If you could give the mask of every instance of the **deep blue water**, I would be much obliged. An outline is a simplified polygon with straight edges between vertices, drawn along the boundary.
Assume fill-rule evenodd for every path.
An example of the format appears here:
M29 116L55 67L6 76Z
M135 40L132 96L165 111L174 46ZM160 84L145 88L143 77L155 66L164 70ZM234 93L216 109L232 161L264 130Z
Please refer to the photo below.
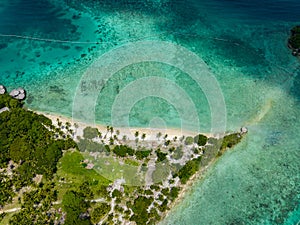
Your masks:
M235 130L244 125L249 126L249 134L245 141L235 149L224 156L209 172L205 179L197 183L185 201L173 210L163 223L168 224L223 224L296 224L300 219L299 204L300 192L299 138L300 62L291 55L286 46L290 28L300 22L300 0L231 0L144 1L122 0L118 1L68 0L32 0L2 0L0 4L0 82L11 89L17 86L24 86L28 91L27 107L72 116L73 99L83 73L92 65L91 63L104 53L127 43L139 40L153 40L166 41L183 46L198 55L207 65L218 81L226 102L227 130ZM190 77L175 68L157 63L141 63L123 68L111 77L99 95L96 106L97 120L102 123L111 123L111 108L115 99L123 88L134 81L147 76L157 76L170 79L185 91L196 105L203 131L210 131L210 109L204 94ZM135 104L130 113L131 126L148 126L152 118L162 118L168 126L180 126L178 112L164 99L149 98ZM23 38L3 35L27 36ZM27 39L28 36L39 39Z

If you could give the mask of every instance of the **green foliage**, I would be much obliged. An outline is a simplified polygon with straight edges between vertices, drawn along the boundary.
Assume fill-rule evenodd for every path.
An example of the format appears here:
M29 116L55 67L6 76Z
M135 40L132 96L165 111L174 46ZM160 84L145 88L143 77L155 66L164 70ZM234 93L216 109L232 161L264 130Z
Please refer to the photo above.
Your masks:
M183 152L181 147L177 147L174 152L172 156L172 158L178 160L179 159L183 156Z
M164 153L160 151L160 149L158 149L157 151L156 149L156 154L158 158L157 157L157 162L161 162L165 160L166 160L167 153Z
M194 143L194 138L190 136L188 136L187 138L186 136L185 143L186 145L190 145Z
M291 35L289 39L289 43L292 47L292 48L296 49L300 48L300 26L295 26L291 31Z
M158 191L160 189L159 186L155 185L151 185L150 188L156 191Z
M197 158L189 161L178 171L177 175L179 176L181 183L185 184L189 179L192 175L193 175L198 171L201 159L201 157L199 157Z
M129 156L127 155L134 156L132 155L136 152L133 149L125 145L118 145L114 147L113 151L116 155L120 157L124 157Z
M0 207L5 205L5 203L10 202L11 202L14 195L13 189L13 183L11 179L6 175L2 173L0 173Z
M85 201L85 195L81 192L80 192L72 190L71 191L67 191L65 195L63 197L62 203L64 211L67 213L65 223L63 224L70 225L75 225L90 224L92 223L88 220L90 219L82 218L81 219L80 214L85 213L89 207L90 206L88 201Z
M232 133L234 134L230 134L224 137L223 140L221 148L221 151L223 151L227 148L231 148L232 147L240 142L242 138L240 134L238 133Z
M169 196L172 201L176 199L178 197L179 191L180 189L177 187L172 187L169 193Z
M98 196L103 197L107 197L108 196L107 187L108 186L102 185L96 190L97 197Z
M148 157L151 153L151 150L139 150L141 151L137 151L136 150L135 155L138 160L141 160Z
M168 200L166 199L164 200L163 200L162 204L158 206L158 209L162 212L164 212L169 209L168 204Z
M76 143L72 139L62 140L54 140L54 132L46 128L52 126L51 120L45 117L24 109L22 108L11 108L10 111L7 111L0 114L0 166L4 168L8 161L12 160L17 163L21 163L16 172L13 179L16 187L18 189L22 187L22 185L29 185L32 183L31 178L35 176L35 174L41 174L50 179L56 170L56 165L59 159L62 155L62 150L77 147ZM1 102L3 102L3 95L0 95Z
M0 97L0 109L4 107L7 107L11 109L17 108L21 108L23 105L23 103L19 100L16 99L12 97L7 93L3 94L1 94Z
M208 138L205 136L201 134L199 134L194 137L194 142L198 144L200 146L204 146L207 142Z
M104 216L108 214L111 209L110 205L105 203L100 203L101 204L97 205L96 209L95 207L91 214L91 221L95 224L99 222Z
M115 197L118 198L122 197L122 194L119 190L115 189L112 193L112 197L115 198Z
M133 166L139 166L140 165L139 161L138 161L131 159L127 158L123 161L125 161L125 164Z
M83 137L86 139L92 139L98 136L98 132L99 132L97 128L87 127L85 127L83 131Z
M85 199L90 200L92 200L94 197L94 195L92 191L91 192L90 184L86 181L84 182L80 185L78 189L83 192L84 192Z
M156 183L166 180L170 172L170 164L168 163L158 163L157 162L156 167L152 174L152 178L154 183Z
M34 220L34 224L54 224L55 219L55 215L50 213L50 214L45 213L51 209L52 203L57 200L57 196L56 191L53 183L47 183L45 184L41 183L41 185L36 189L29 192L25 192L23 195L23 202L21 206L21 210L13 215L8 224L15 225L24 225L31 224Z
M79 139L78 146L79 150L83 152L85 151L92 152L102 152L106 150L106 149L103 144L98 143L88 139Z
M94 170L89 170L84 168L84 167L81 163L84 159L83 155L80 152L76 151L74 152L66 152L62 158L60 160L60 165L61 165L58 172L60 176L65 177L73 181L71 182L76 184L76 183L80 185L82 181L88 181L90 185L94 180L95 180L99 182L99 184L106 185L110 182Z
M149 218L149 215L147 211L148 207L150 206L154 199L152 197L148 198L143 196L140 196L134 200L134 203L131 208L134 214L130 219L131 221L135 221L137 225L142 225L146 224Z

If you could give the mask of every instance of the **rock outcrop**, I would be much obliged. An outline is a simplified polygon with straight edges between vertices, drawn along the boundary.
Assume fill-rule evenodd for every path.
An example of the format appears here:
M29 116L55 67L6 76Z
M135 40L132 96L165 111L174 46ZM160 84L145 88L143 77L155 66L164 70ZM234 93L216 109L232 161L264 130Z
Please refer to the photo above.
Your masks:
M15 89L10 92L10 96L11 96L19 100L24 100L26 97L26 93L24 89L22 88L17 88L19 89Z

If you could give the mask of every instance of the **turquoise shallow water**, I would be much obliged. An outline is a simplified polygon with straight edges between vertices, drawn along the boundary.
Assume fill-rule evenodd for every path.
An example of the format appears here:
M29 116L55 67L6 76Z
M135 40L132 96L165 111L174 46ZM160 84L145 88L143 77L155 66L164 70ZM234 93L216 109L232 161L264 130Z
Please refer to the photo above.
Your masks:
M104 74L98 74L94 62L104 53L128 43L141 40L164 41L180 45L193 52L202 59L218 81L226 104L226 129L232 131L244 126L249 127L249 133L241 145L225 154L209 172L206 177L195 185L183 202L174 209L161 224L296 224L300 219L299 204L300 192L299 134L300 66L298 59L292 57L285 44L291 27L299 22L300 4L296 1L220 1L117 1L86 1L82 2L73 0L63 1L17 1L3 1L0 5L0 13L4 19L0 21L0 82L11 88L23 85L28 91L27 107L43 111L49 111L71 116L76 92L85 89L98 91L99 85L93 83L96 79L87 81L85 88L79 82L87 69L95 68L95 77L100 78ZM212 126L210 105L204 92L189 75L175 67L161 62L142 62L129 65L114 73L99 92L95 107L95 117L98 122L107 124L111 123L111 114L114 101L128 85L143 78L152 77L166 78L175 84L161 87L174 95L178 91L175 86L180 87L196 106L201 132L209 132ZM180 115L174 106L165 99L154 96L148 96L132 106L129 117L131 126L148 126L162 120L167 127L181 127ZM160 49L153 45L153 51L160 53ZM24 35L40 39L27 39ZM23 37L4 36L13 34Z

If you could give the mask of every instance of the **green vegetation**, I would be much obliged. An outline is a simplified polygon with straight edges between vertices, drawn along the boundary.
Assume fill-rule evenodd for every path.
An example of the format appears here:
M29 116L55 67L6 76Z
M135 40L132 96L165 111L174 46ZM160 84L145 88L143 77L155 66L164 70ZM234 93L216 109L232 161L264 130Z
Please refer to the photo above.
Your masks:
M97 137L99 132L97 128L87 127L85 129L84 127L83 133L83 137L86 139L92 139L96 137Z
M111 209L110 205L105 203L101 203L97 205L94 209L91 214L91 221L94 223L98 223L102 218L108 214Z
M8 95L0 95L0 103L10 107L10 111L5 111L0 114L0 166L6 168L9 161L12 160L15 164L13 171L13 176L9 178L1 176L3 182L0 187L0 193L8 197L1 198L1 204L11 201L12 193L7 193L7 188L13 186L18 191L24 186L32 185L34 176L39 173L46 179L50 180L57 169L56 165L62 154L62 150L77 147L76 143L72 139L62 140L63 139L56 140L53 138L55 133L51 129L53 126L51 120L43 116L21 108L22 103ZM11 107L11 102L15 102L13 107Z
M187 138L186 136L185 143L187 145L192 145L194 142L194 138L190 136L188 136Z
M84 167L83 162L84 158L83 156L80 152L76 151L74 152L66 152L59 162L59 167L57 174L60 177L64 178L66 182L71 183L72 183L72 187L75 187L80 185L82 181L87 181L90 185L90 187L94 190L98 189L100 185L108 185L109 181L94 170L89 170ZM97 183L93 182L97 180ZM69 184L68 187L70 186Z
M200 164L201 160L201 157L188 161L178 172L177 175L179 176L181 183L185 184L189 179L190 177L196 173L199 169Z
M178 176L182 184L186 183L200 168L215 158L219 150L223 151L239 142L241 138L239 133L225 136L220 149L221 140L209 138L200 134L194 137L180 138L180 142L174 139L174 143L167 139L168 135L157 134L157 139L164 138L156 149L149 149L145 134L140 134L141 140L135 149L133 142L127 142L125 136L123 145L119 145L118 137L120 132L114 131L113 127L107 126L107 132L102 135L96 128L88 127L84 129L83 138L78 138L78 145L66 135L70 134L71 124L57 121L59 127L65 126L69 133L65 133L59 128L54 126L49 119L26 110L22 108L22 102L13 99L7 95L0 95L0 106L8 106L10 110L0 114L0 205L4 210L15 207L21 207L20 211L1 215L0 219L10 224L70 224L88 225L97 223L106 224L120 224L119 216L122 216L126 223L133 220L136 224L156 224L160 218L161 213L169 209L171 202L176 199L182 186L174 178ZM155 157L157 158L152 176L152 182L149 190L146 178L147 166L152 164ZM189 150L180 163L174 159L181 159L185 150ZM187 146L197 142L200 147ZM135 132L135 137L139 142L139 133ZM158 196L154 196L154 191L159 192ZM208 141L213 145L205 145ZM206 154L201 158L202 151ZM13 204L7 207L8 202ZM173 185L169 188L168 183ZM126 184L122 183L124 178ZM97 136L97 140L92 140Z
M23 103L20 101L11 97L9 94L5 93L5 94L0 95L0 109L4 107L7 107L11 109L20 108L23 106Z
M208 139L205 135L199 134L195 136L194 139L195 144L196 143L200 146L204 146L207 142Z
M101 152L106 151L106 147L102 144L95 142L89 139L83 139L79 138L78 147L79 150L83 152L85 151L90 152Z
M63 197L62 203L64 211L68 214L66 214L66 219L64 224L69 225L87 225L91 224L90 218L82 215L86 213L90 205L89 201L85 201L85 194L84 190L80 191L77 191L71 190L67 192L66 193Z
M300 26L294 26L296 27L292 28L291 33L291 35L288 41L288 42L293 49L299 49L300 47Z
M52 207L52 203L57 200L57 193L54 187L54 183L47 183L45 184L41 183L38 188L29 192L24 193L23 198L23 202L21 206L21 211L13 215L9 221L9 224L14 225L25 225L30 224L34 221L35 224L53 224L55 220L55 213L50 213L46 214L45 212L49 211Z
M149 215L147 211L148 208L153 201L154 200L152 197L148 198L143 196L140 196L134 200L134 204L131 207L131 208L134 213L134 214L130 219L131 221L135 221L137 225L142 225L146 224L149 219Z
M152 178L155 184L156 183L157 183L166 179L168 176L170 172L170 168L171 170L169 163L157 163L156 166L155 172L154 170L152 174Z
M129 156L133 156L135 152L133 149L125 145L116 145L113 150L113 151L117 156L121 157L125 157L129 155Z
M137 151L136 150L135 155L138 160L141 160L148 157L151 153L151 150L147 150L144 149Z
M183 156L183 152L182 147L177 147L174 152L172 156L172 158L177 160L181 158Z
M166 160L166 156L169 154L161 152L159 148L156 152L157 158L157 162L161 162L165 160Z
M223 141L221 147L221 151L223 151L227 148L230 148L237 144L241 141L242 137L240 134L241 133L235 133L227 135L223 138Z

